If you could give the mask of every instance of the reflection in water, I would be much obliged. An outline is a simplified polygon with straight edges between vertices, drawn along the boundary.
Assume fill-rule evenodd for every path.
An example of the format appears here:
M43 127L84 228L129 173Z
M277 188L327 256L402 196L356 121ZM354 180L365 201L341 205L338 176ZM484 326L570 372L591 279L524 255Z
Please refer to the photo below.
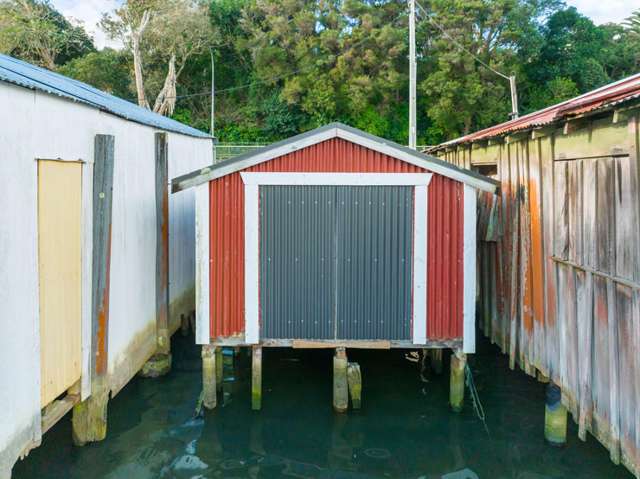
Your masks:
M587 443L580 443L572 423L566 449L548 448L543 441L544 386L521 373L508 371L506 360L487 344L472 362L477 387L486 411L490 437L468 404L459 416L448 411L448 376L429 376L427 382L420 381L419 365L406 361L401 351L348 351L351 358L361 364L363 375L363 409L340 415L331 410L331 351L264 350L263 411L255 412L250 409L250 358L244 353L224 356L225 379L216 410L197 413L201 376L199 350L187 339L178 336L173 340L174 369L169 376L155 380L135 378L109 405L109 433L106 441L80 448L72 447L69 418L65 418L45 436L43 445L14 468L14 479L155 478L199 479L220 478L323 478L499 479L632 478L626 470L610 463L606 450L590 437Z

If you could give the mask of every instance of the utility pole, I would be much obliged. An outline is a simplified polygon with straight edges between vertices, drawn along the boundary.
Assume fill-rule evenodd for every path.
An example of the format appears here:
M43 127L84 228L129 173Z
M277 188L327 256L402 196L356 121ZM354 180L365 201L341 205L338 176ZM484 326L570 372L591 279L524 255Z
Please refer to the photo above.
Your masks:
M515 75L509 76L509 81L511 93L512 111L511 115L511 119L515 119L519 117L518 104L518 100L516 84L516 79Z
M213 48L210 47L211 65L211 91L210 95L211 97L210 126L210 135L214 137L215 127L215 64ZM215 164L217 160L216 155L216 142L214 138L213 147L213 161Z
M409 130L408 134L409 138L409 147L416 150L416 139L417 135L416 128L416 72L417 68L416 63L415 32L415 0L408 0L409 8L409 72L410 80L409 103Z
M210 135L214 137L215 119L215 68L214 53L212 48L210 48L211 64L211 101L210 124Z

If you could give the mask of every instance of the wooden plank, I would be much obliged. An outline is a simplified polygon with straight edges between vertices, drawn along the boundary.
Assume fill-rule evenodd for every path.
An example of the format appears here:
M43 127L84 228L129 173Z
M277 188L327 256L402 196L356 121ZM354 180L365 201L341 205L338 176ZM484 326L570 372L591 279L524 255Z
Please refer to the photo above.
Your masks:
M577 310L578 344L577 360L579 379L579 437L585 442L587 429L591 428L592 412L592 395L591 391L592 365L593 312L593 274L577 270L576 274L577 282Z
M638 358L639 354L635 339L635 324L639 313L636 307L633 289L617 283L615 288L616 304L616 320L618 331L619 369L619 406L620 444L622 455L629 457L637 457L636 440L636 412L640 405L640 399L636 395L636 388L640 374L640 369L638 365Z
M508 144L510 159L510 183L512 206L512 212L511 249L510 254L511 268L510 289L509 293L510 303L510 336L509 359L509 365L511 369L515 369L516 359L516 355L518 348L518 339L520 331L520 307L519 294L520 264L519 260L520 252L520 222L521 202L522 196L519 190L519 183L517 149L514 144Z
M618 327L616 306L616 287L613 281L607 280L608 327L607 335L608 339L609 359L609 374L610 382L609 386L610 404L609 416L610 420L610 439L609 448L611 459L615 464L619 464L620 460L620 438L619 383L619 352Z
M488 244L488 258L489 279L490 291L490 316L491 342L494 344L499 342L499 316L497 304L498 303L497 280L497 243L493 242Z
M155 133L155 166L156 232L156 323L158 346L157 353L169 354L170 350L170 338L168 318L169 298L169 225L168 152L167 133Z
M640 269L639 259L640 240L638 225L638 204L637 167L630 157L619 157L614 159L615 165L615 178L614 182L615 188L615 270L617 276L632 280L637 276Z
M544 276L543 231L542 216L541 163L540 140L530 140L529 145L529 199L531 242L531 286L532 302L534 355L533 361L538 369L546 369L543 353L544 349Z
M582 255L582 198L582 160L576 160L567 163L568 177L567 176L568 226L568 248L569 246L568 256L569 260L579 264L583 262Z
M610 393L609 340L608 336L609 324L609 314L607 284L608 280L602 277L593 275L593 282L594 301L593 310L593 341L592 345L593 351L591 393L593 407L593 418L603 418L608 426L610 406ZM594 421L592 427L597 428L598 424ZM609 436L608 427L604 435Z
M570 307L568 299L570 299L567 290L568 277L572 271L571 268L565 265L559 264L557 267L557 279L558 302L557 306L558 334L558 357L559 361L558 366L558 371L559 379L558 384L563 388L569 388L568 374L567 357L566 351L567 349L567 316L571 313L567 311Z
M491 323L491 292L490 277L489 250L490 244L484 241L480 241L480 270L481 278L479 291L482 294L481 301L483 322L482 320L482 330L485 337L491 337L492 332Z
M596 191L597 203L596 239L597 251L597 269L607 273L611 273L615 270L614 243L615 220L614 173L614 160L610 158L597 159L597 187Z
M568 178L569 162L562 162L554 164L554 237L555 241L554 246L554 255L563 259L569 259L569 213Z
M41 406L44 407L80 379L82 362L81 351L82 261L82 164L78 162L48 161L43 160L38 162L38 209L39 277L41 364Z
M364 341L324 341L302 340L292 340L292 347L295 349L316 349L337 348L339 347L357 349L391 349L391 342L386 340Z
M92 304L92 374L99 376L106 375L108 367L108 338L110 271L113 190L114 156L115 137L111 135L96 135L94 141L93 211Z
M543 265L544 285L544 358L541 365L543 373L558 383L557 368L559 363L557 322L556 318L557 314L556 266L552 259L554 251L555 232L554 199L554 168L553 159L554 137L540 138L541 178L542 202L541 209L543 232L543 251L544 261Z
M526 138L517 143L519 154L519 195L521 199L520 226L520 305L521 324L520 333L520 363L528 374L535 374L530 363L534 360L533 315L532 282L532 273L531 264L532 260L531 241L531 230L529 184L529 152Z
M509 179L510 173L508 151L508 145L500 144L501 152L498 173L501 180L500 196L501 206L501 220L503 227L503 234L500 241L500 261L503 266L501 270L501 294L499 298L501 305L502 314L501 319L501 335L503 339L502 348L503 353L509 354L510 340L510 300L509 296L511 279L511 241L510 237L512 229L511 204L509 196L510 188Z
M555 159L559 160L566 159L590 158L610 156L614 152L621 154L628 154L628 137L625 130L627 126L623 123L613 124L610 115L609 117L591 122L584 122L578 125L579 129L567 135L557 135L556 144L556 152Z
M634 323L633 327L634 329L634 346L633 351L635 351L635 369L636 373L634 377L634 381L635 391L634 396L636 401L635 412L635 447L634 454L630 457L640 457L640 356L637 351L640 351L640 290L635 290L633 296L632 316ZM636 470L640 470L640 460L635 463Z
M585 160L583 164L583 189L584 193L582 201L583 206L582 210L583 220L582 228L583 246L583 260L585 265L592 268L597 268L597 231L596 227L597 219L597 160Z
M43 435L73 408L73 406L80 402L80 394L67 394L65 397L59 400L55 400L43 409L41 419L41 429Z

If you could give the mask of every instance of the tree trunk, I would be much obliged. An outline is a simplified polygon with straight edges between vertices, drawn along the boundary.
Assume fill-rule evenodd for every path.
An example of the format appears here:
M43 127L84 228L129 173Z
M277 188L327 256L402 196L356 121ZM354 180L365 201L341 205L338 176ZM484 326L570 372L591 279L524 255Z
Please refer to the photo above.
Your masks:
M170 59L167 75L162 89L156 99L154 106L153 111L160 114L169 116L173 114L175 108L176 98L176 90L177 76L175 66L176 60L175 55L172 55Z
M150 15L149 11L145 11L138 27L132 30L131 36L133 57L134 61L134 68L135 82L137 94L138 105L145 108L149 108L149 104L146 98L144 86L142 67L142 59L140 49L140 39L149 21Z

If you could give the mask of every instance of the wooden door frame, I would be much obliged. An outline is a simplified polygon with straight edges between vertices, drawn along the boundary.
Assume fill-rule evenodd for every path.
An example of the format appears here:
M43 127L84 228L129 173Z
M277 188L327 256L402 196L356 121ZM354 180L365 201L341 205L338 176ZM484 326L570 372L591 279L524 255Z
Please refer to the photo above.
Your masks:
M240 174L244 184L244 200L245 281L245 344L257 344L260 340L260 325L259 296L260 287L259 270L260 239L259 230L259 188L264 185L323 186L409 186L414 188L412 281L413 279L411 336L413 344L425 344L427 340L427 307L428 197L428 186L432 178L432 173L338 173L260 172L254 173L244 172Z
M82 173L81 186L82 190L81 221L81 304L81 368L80 389L81 401L91 396L91 356L92 342L91 338L92 330L91 305L92 291L92 220L93 160L76 159L72 160L43 158L36 158L34 168L35 168L36 188L35 215L37 242L39 241L39 213L38 209L39 183L39 161L53 161L73 163L82 163ZM41 348L40 319L40 286L38 281L36 295L38 302L36 328L36 354L40 358ZM39 359L36 377L38 385L37 390L40 391L41 369ZM36 258L36 273L39 280L40 275L39 258ZM36 255L39 255L39 247L36 247Z

